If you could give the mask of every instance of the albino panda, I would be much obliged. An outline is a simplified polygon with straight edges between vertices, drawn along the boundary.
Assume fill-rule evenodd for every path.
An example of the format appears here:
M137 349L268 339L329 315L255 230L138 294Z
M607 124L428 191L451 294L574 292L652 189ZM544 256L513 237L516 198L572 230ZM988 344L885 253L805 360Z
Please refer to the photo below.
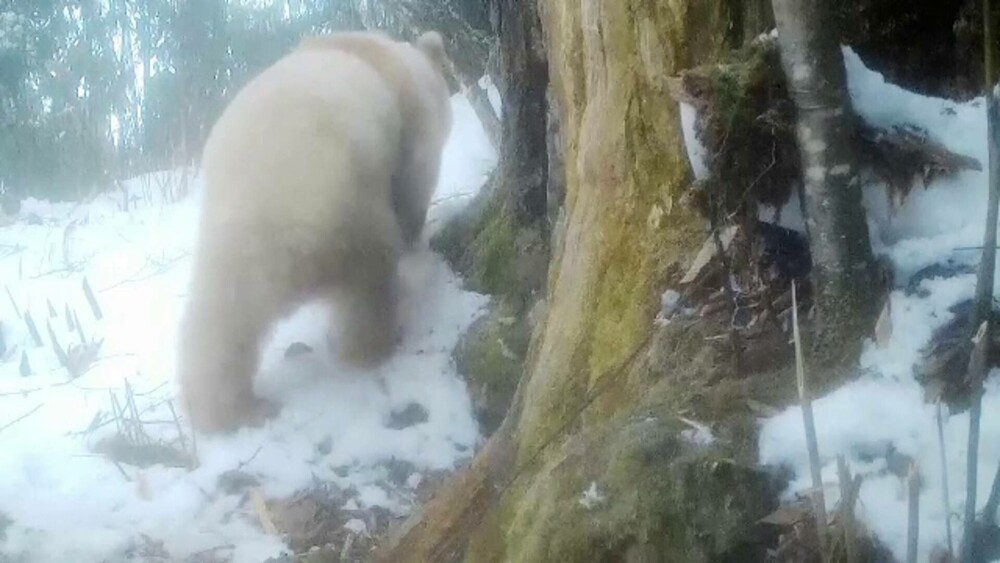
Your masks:
M227 431L259 422L275 410L252 392L262 342L276 321L312 298L337 299L346 315L337 343L342 359L367 367L384 361L392 352L397 336L397 259L420 236L438 176L441 154L452 120L444 68L447 63L441 35L429 31L411 45L374 33L342 33L305 39L298 48L250 81L234 98L212 129L203 153L205 192L189 302L182 322L179 373L185 406L195 428L206 432Z

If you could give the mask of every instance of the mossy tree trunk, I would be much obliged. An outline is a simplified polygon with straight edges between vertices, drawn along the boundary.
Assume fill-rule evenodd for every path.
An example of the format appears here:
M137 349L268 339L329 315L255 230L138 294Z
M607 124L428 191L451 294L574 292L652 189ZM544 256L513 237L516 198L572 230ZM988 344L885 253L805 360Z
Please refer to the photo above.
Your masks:
M696 210L681 203L691 180L676 106L666 82L681 70L716 60L747 32L763 32L747 22L766 21L758 0L554 0L525 1L496 0L494 13L504 54L502 91L504 106L500 189L515 181L508 198L519 224L542 221L546 214L546 146L561 152L552 161L564 165L550 190L563 198L560 223L549 260L545 314L534 331L524 374L507 417L470 464L379 548L377 561L586 561L633 560L666 561L753 560L731 550L767 511L759 482L732 454L682 440L679 414L694 394L704 397L700 381L718 366L705 328L686 328L662 338L658 356L650 352L660 294L681 276L703 243L707 226ZM546 120L546 87L556 112ZM529 145L516 133L533 131Z
M872 315L877 305L872 298L875 281L875 270L852 140L854 120L846 85L846 72L828 0L772 0L778 30L782 64L797 113L797 137L802 161L803 201L814 267L813 274L820 327L820 343L829 345L833 352L857 340L871 325Z

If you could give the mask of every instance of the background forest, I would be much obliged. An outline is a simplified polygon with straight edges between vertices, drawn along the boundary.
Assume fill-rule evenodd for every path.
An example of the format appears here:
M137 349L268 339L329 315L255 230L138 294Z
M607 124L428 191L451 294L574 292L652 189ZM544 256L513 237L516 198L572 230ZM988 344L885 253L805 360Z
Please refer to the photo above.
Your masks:
M9 205L28 195L53 199L75 198L107 188L136 174L194 162L205 136L231 93L297 43L303 34L339 29L381 28L408 38L427 20L447 29L450 40L462 42L455 68L481 77L489 46L486 31L489 25L485 3L349 0L31 0L1 0L0 5L0 163L0 191Z

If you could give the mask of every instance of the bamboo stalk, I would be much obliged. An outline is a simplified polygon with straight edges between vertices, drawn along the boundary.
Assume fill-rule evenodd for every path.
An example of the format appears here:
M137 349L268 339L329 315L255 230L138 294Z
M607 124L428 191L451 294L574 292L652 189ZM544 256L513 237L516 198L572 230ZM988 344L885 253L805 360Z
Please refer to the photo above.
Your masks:
M977 281L973 321L975 326L981 323L977 338L981 338L970 360L969 378L971 385L972 400L967 455L965 526L962 550L962 563L972 563L976 541L975 530L976 491L978 467L978 455L983 385L986 369L984 357L977 358L977 352L984 356L986 345L990 340L997 243L997 221L1000 214L1000 139L996 138L1000 130L1000 95L997 90L997 38L995 33L998 16L991 0L983 0L985 99L986 97L989 197L982 255ZM995 514L983 514L990 522L995 518Z
M983 381L986 371L986 349L988 344L989 320L984 320L973 339L974 347L971 354L968 371L972 397L968 438L965 511L962 562L972 563L975 540L975 523L977 496L978 462L978 453L982 408Z
M38 348L43 345L42 339L35 322L29 311L25 311L23 317L33 341Z
M84 278L82 285L85 296L89 304L96 319L99 320L103 317L103 313L94 293L87 279Z
M9 286L5 285L5 290L13 309L15 313L19 319L23 318L20 310L10 290Z
M942 478L942 499L944 511L946 518L945 522L947 539L947 546L949 558L954 556L953 534L951 523L951 517L950 500L947 463L943 426L942 406L939 399L936 406L936 416Z
M907 563L917 563L919 543L919 505L920 501L919 488L919 475L915 464L911 464L909 470L907 478L908 498L908 517L907 540Z
M826 541L827 521L819 452L811 400L806 377L797 310L797 298L796 283L792 282L792 314L796 364L796 377L799 396L803 417L813 488L811 498L817 530L818 542L825 561L826 557Z

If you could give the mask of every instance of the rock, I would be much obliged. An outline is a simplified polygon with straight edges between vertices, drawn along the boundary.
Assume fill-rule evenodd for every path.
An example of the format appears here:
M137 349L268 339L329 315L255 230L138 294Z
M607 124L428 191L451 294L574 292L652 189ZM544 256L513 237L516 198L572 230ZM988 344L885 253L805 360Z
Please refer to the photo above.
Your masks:
M384 464L389 473L389 480L394 484L398 486L402 486L406 483L409 476L415 472L415 465L408 461L393 458Z
M386 426L391 429L398 430L404 429L427 421L429 417L427 409L420 404L411 402L403 409L390 413L390 420Z
M660 314L667 318L671 317L680 307L682 296L680 293L675 290L671 289L664 292L661 296L661 307Z
M316 450L319 455L324 456L328 455L332 450L332 437L328 435L321 440L316 446Z
M313 352L313 348L301 342L295 342L288 346L288 347L284 353L284 359L290 359L295 358Z
M226 494L240 494L249 488L258 486L259 482L257 478L250 474L239 470L230 470L219 475L217 482L218 488Z

